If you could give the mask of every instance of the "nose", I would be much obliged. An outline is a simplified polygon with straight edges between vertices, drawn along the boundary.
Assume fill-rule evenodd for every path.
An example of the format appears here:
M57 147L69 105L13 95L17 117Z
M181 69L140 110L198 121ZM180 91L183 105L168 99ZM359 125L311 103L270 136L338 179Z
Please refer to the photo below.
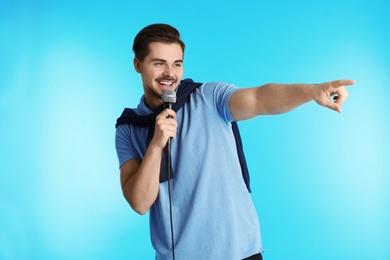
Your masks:
M165 76L169 76L169 77L173 76L173 71L172 67L168 65L168 66L165 67L163 74Z

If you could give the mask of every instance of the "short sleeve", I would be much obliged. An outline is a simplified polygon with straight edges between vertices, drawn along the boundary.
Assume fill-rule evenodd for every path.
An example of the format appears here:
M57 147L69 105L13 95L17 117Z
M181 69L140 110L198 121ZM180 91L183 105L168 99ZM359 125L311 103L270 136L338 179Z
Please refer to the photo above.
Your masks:
M215 107L218 113L226 122L230 122L234 121L233 117L231 114L229 107L229 101L233 93L237 91L238 87L232 84L221 82L211 82L209 83L205 83L203 87L203 91L205 96Z
M141 157L138 154L138 153L131 140L131 130L129 125L121 125L117 127L116 131L115 142L116 150L119 162L119 167L125 162L131 159L137 158Z

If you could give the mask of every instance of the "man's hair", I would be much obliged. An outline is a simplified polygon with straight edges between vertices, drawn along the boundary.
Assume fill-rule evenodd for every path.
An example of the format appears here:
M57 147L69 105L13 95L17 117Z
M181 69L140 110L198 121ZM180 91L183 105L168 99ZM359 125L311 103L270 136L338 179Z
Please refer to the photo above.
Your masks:
M133 46L133 50L137 59L142 62L149 53L149 44L153 42L174 43L178 43L181 47L184 55L185 44L180 40L180 34L177 29L167 24L151 24L140 31L136 36L134 40Z

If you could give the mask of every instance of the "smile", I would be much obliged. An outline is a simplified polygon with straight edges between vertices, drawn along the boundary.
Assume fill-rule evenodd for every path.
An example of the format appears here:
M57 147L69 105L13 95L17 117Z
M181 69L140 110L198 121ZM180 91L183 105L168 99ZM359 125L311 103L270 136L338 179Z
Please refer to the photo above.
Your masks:
M173 81L160 81L157 83L164 85L171 86L173 83Z

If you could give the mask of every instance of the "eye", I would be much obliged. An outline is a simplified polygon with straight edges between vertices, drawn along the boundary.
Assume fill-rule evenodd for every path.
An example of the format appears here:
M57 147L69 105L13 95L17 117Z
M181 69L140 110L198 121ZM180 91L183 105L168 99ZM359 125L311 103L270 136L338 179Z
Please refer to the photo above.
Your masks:
M155 62L154 65L157 66L162 66L164 64L161 62Z
M182 63L175 63L174 66L178 68L181 68L182 67Z

